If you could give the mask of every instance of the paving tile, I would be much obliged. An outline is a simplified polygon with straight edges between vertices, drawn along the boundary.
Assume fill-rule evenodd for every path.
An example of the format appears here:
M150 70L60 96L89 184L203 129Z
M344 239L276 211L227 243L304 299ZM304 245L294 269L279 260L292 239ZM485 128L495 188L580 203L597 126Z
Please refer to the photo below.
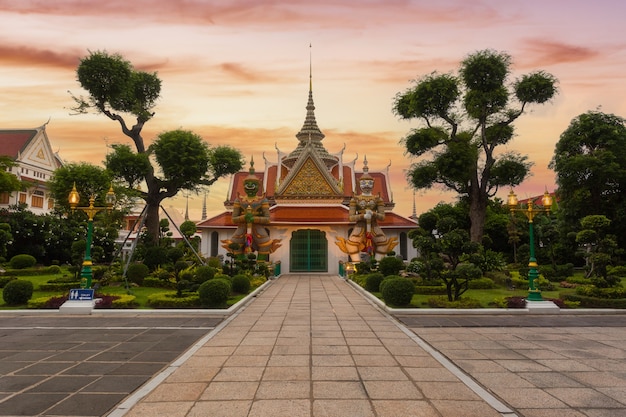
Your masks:
M267 366L261 380L268 381L300 381L304 380L309 381L311 380L311 368L307 366L295 367L297 366L274 366L276 367Z
M524 417L580 417L588 417L588 414L584 413L584 414L566 407L565 409L524 409ZM610 416L602 414L603 417L608 417Z
M393 400L397 400L401 399L410 400L423 399L424 397L420 391L415 386L412 382L408 381L363 381L367 394L368 398L382 400L386 399Z
M545 392L541 389L535 388L512 388L494 387L493 389L494 393L504 400L508 404L516 408L539 408L543 409L556 408L566 408L566 404L555 397Z
M309 366L311 360L309 355L278 355L274 354L271 355L267 364L269 366Z
M437 382L429 381L427 382L416 382L416 384L426 398L433 399L442 399L440 400L451 399L465 401L480 401L481 399L471 390L464 384L460 382Z
M269 355L247 355L233 354L224 364L224 366L259 366L263 367L267 364L269 359Z
M207 387L207 383L199 382L188 382L186 383L165 383L161 384L157 387L146 397L146 401L170 402L173 401L193 401L197 400Z
M101 416L106 415L108 411L125 398L127 394L117 393L113 394L99 393L77 393L76 395L68 397L64 400L56 404L45 413L46 415L67 416Z
M185 416L186 417L233 417L252 416L248 412L251 405L251 401L199 401L194 404Z
M216 401L220 400L224 401L229 400L253 400L259 386L259 382L223 382L215 381L209 384L200 397L200 401Z
M293 399L287 400L275 400L265 400L255 401L252 405L248 414L247 417L311 417L311 404L310 400ZM220 417L222 416L219 414L206 414L202 415L197 415L197 417L213 416ZM228 416L224 415L224 417L240 417L246 414Z
M309 381L264 381L259 384L255 399L309 399L310 397L311 385Z
M351 366L320 366L312 368L312 381L358 381L360 378L355 367Z
M7 416L35 416L42 415L44 411L54 406L60 401L61 401L68 397L62 393L55 394L53 393L25 393L20 395L9 398L2 402L2 406L0 409L0 415Z
M427 400L374 400L372 401L377 417L436 417L449 415L451 416L454 414L440 414ZM465 414L458 414L459 416Z
M372 409L370 402L366 400L338 400L316 399L313 403L313 417L374 417L375 415ZM397 417L401 415L396 415ZM406 417L410 416L402 416Z
M502 417L502 415L491 407L486 403L482 401L468 401L446 400L434 400L430 402L434 408L443 416L448 417L455 417L459 416L468 417Z
M209 382L220 372L221 368L217 367L210 367L198 366L192 367L185 364L176 370L166 378L166 383L203 382Z
M361 379L365 381L369 380L376 381L405 381L409 379L401 367L397 366L356 366Z
M212 380L219 381L260 381L264 370L264 368L260 367L223 367Z
M549 388L544 390L549 394L559 399L570 406L576 408L619 408L623 407L623 403L620 403L593 389L587 388Z
M144 402L138 404L131 409L124 417L153 417L157 416L178 417L186 417L189 410L194 406L194 402L189 402L177 401L175 402L160 402L156 403ZM240 414L241 417L246 414Z
M313 381L313 397L316 399L362 399L367 398L367 395L362 384L359 382L343 381Z
M63 393L72 394L83 389L98 379L100 378L96 376L59 376L50 378L28 390L25 392L36 393ZM146 380L142 378L142 382Z
M432 368L422 367L424 368L404 368L404 370L409 376L411 380L416 381L458 381L458 378L454 375L448 370L442 367Z

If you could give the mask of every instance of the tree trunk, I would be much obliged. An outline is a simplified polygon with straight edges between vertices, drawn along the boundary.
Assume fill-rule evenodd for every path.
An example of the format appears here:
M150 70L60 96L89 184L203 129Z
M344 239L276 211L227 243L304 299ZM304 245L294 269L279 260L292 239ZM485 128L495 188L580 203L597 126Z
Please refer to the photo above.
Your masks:
M470 241L476 243L481 243L483 238L487 204L487 197L481 193L477 187L476 188L472 187L470 198L469 214L470 220Z
M151 190L149 189L154 187L148 186L149 190L146 199L146 223L147 233L149 237L151 242L156 246L159 242L160 222L159 213L160 205L160 201L158 191Z

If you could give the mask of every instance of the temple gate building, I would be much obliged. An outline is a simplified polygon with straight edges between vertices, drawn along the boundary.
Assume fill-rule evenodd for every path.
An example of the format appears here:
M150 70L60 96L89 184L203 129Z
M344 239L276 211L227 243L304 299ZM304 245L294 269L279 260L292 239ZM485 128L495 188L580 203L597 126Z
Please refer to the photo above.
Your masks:
M344 146L339 152L329 153L322 143L325 136L317 125L311 84L310 82L306 116L302 129L295 135L299 143L292 152L283 152L277 148L274 161L263 155L265 165L262 173L252 167L232 176L223 213L198 223L197 228L202 237L201 253L206 257L225 256L228 252L228 245L236 231L241 229L241 225L233 221L233 217L239 219L240 202L245 204L246 192L250 194L250 184L257 184L261 186L252 192L269 210L269 223L264 225L264 240L272 242L272 251L268 256L270 262L281 262L281 273L297 272L340 273L340 262L349 262L351 258L341 244L349 239L356 225L350 218L350 204L354 196L363 193L359 185L361 177L374 183L370 194L376 196L382 211L377 224L388 240L394 242L393 251L407 261L418 255L407 234L418 226L414 219L396 214L389 179L389 165L385 171L375 172L369 170L366 158L357 164L357 159L347 162L343 160Z
M25 190L0 193L0 208L7 208L19 204L24 204L28 210L38 215L50 213L54 208L55 203L48 189L47 183L55 170L63 165L63 161L53 150L46 132L47 123L39 127L28 129L0 129L0 155L10 157L17 165L7 170L28 186Z

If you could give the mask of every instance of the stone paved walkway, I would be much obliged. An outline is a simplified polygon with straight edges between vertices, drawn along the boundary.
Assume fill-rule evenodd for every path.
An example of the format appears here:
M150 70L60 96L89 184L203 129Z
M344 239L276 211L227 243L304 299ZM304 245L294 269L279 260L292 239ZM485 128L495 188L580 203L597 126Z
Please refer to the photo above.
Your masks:
M225 322L164 372L120 405L110 416L227 417L400 417L426 417L457 416L470 417L515 416L512 411L465 375L445 366L446 358L433 356L430 348L398 322L375 307L346 282L338 277L325 275L286 275L275 281L250 304Z

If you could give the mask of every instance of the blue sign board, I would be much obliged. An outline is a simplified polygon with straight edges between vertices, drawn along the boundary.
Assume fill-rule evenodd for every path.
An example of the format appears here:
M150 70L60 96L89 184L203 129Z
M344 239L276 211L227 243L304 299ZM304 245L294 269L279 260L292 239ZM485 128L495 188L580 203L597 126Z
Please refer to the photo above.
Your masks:
M70 291L69 300L76 300L83 301L87 300L88 301L93 300L94 294L94 290L92 289L71 289Z

